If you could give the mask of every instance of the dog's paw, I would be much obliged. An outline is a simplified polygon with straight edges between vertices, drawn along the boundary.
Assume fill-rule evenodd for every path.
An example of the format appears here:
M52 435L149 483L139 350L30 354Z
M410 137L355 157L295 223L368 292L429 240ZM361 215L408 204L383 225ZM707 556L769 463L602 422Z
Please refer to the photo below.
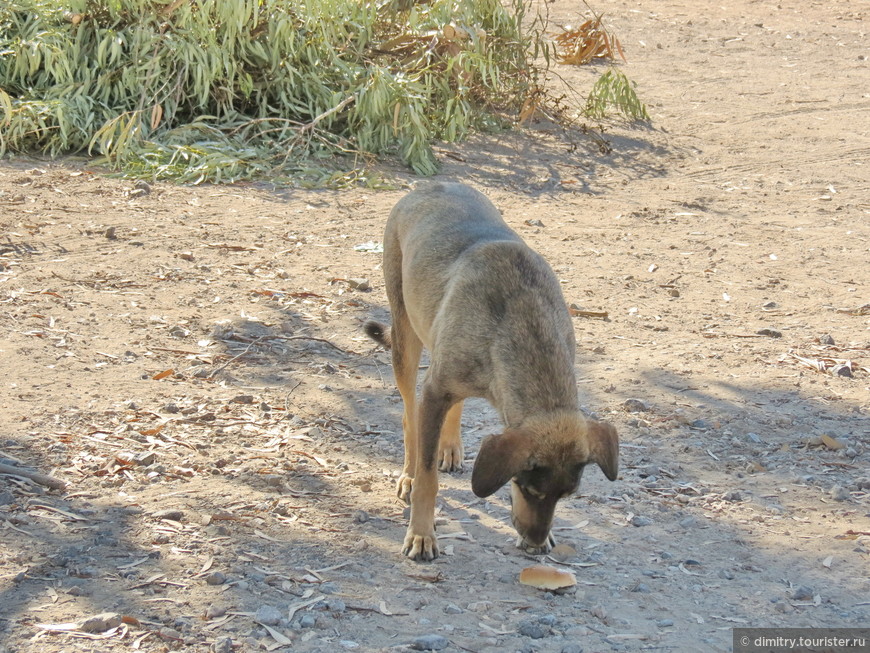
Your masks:
M425 535L419 535L413 532L409 528L405 537L403 547L403 554L412 560L421 561L430 561L435 559L439 555L439 551L436 536L434 530L429 534Z
M532 555L544 555L549 553L554 548L555 544L554 536L550 533L544 543L540 544L533 544L529 542L523 537L519 536L516 543L517 547L522 549L526 553Z
M406 474L402 474L397 481L396 492L397 497L406 504L410 505L410 498L413 481L413 477L409 476Z
M461 443L457 445L452 445L442 446L439 451L439 470L445 472L461 471L463 469L464 455L464 450Z

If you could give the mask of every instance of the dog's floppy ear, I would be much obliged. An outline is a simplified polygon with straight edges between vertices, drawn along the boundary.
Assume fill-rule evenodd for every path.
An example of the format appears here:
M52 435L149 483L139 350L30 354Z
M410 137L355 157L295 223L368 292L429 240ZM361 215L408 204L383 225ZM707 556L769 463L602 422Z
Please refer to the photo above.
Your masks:
M588 421L588 441L590 453L588 461L598 465L609 480L615 481L618 473L618 459L619 449L617 432L614 426L606 422Z
M479 497L486 497L492 494L504 485L514 476L523 470L528 466L531 455L531 439L528 434L520 430L509 429L503 433L486 437L482 442L473 467L471 482L473 493Z

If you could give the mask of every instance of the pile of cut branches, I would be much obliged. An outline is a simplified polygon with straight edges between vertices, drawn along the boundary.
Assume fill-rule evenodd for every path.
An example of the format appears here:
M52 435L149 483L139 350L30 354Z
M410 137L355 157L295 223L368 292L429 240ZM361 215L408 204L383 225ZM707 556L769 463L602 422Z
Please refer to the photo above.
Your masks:
M395 2L368 0L232 0L8 0L0 5L0 152L41 151L52 155L88 151L100 154L124 174L147 178L170 178L182 182L229 181L265 175L322 184L347 164L335 165L336 154L363 156L395 152L419 174L432 174L437 168L430 144L434 138L451 141L499 123L500 111L516 109L537 85L533 59L540 50L542 30L524 29L525 0L439 0L399 7Z

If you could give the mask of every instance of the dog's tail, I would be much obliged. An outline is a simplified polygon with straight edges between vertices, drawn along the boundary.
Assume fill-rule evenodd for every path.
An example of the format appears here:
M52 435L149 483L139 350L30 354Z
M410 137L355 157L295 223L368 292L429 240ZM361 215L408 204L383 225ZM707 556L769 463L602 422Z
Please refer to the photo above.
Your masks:
M367 335L386 349L390 349L392 344L389 325L372 320L368 320L363 324L363 329Z

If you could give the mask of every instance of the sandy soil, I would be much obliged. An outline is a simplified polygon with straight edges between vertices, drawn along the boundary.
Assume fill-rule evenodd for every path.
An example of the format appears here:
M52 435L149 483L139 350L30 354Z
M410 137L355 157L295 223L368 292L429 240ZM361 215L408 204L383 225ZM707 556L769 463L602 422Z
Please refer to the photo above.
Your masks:
M574 549L557 565L577 573L577 591L556 595L518 584L519 570L537 561L515 548L505 490L483 502L470 493L469 473L442 476L438 520L443 556L432 563L413 563L399 555L406 519L393 494L401 459L400 405L389 362L359 331L364 318L388 318L377 246L388 210L417 179L398 173L398 191L278 191L261 186L205 187L143 186L102 176L82 162L0 161L0 462L52 474L70 484L66 492L0 475L0 651L205 650L381 651L430 646L448 651L729 651L734 626L867 626L870 622L870 213L866 6L849 0L717 3L598 1L630 57L627 70L651 108L652 128L608 127L609 154L584 135L538 125L531 133L508 133L441 148L442 179L466 180L491 197L511 225L554 265L569 303L610 318L575 317L582 408L617 425L622 443L621 474L614 484L590 469L578 495L559 504L556 537ZM482 436L500 428L486 402L471 401L462 420L470 463ZM590 88L595 70L558 69L578 93ZM559 0L549 6L554 23L577 22L577 4ZM122 623L83 623L98 613L117 613Z

